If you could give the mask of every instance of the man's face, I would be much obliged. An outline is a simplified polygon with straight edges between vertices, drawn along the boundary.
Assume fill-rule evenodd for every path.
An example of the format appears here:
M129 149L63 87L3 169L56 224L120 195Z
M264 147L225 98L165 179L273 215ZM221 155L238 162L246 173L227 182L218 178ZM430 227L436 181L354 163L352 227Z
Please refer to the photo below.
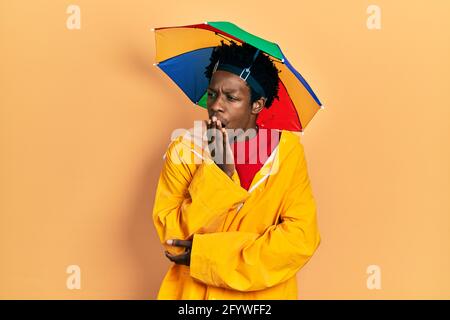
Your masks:
M235 74L222 70L218 70L213 75L207 90L208 94L207 105L208 114L209 118L215 115L227 129L247 129L254 125L258 111L254 110L252 112L252 107L250 106L251 92L245 81Z

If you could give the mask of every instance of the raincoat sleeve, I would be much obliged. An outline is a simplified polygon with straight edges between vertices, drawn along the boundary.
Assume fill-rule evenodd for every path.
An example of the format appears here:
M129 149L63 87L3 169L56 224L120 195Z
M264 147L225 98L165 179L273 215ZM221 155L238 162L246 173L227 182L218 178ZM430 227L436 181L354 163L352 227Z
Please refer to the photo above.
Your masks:
M313 197L302 145L299 154L299 162L295 170L295 182L287 194L285 210L281 213L279 223L269 227L261 234L240 231L203 234L198 234L194 236L191 256L190 275L203 283L214 286L241 291L253 291L268 288L283 282L294 276L300 268L307 263L321 242L316 217L316 205Z
M193 164L191 150L178 139L171 142L165 155L165 161L158 181L153 212L153 221L160 239L163 244L169 239L191 239L194 233L216 232L224 220L229 209L243 201L250 196L247 191L239 185L236 171L231 179L208 157L199 164ZM177 252L176 248L168 246L171 252Z

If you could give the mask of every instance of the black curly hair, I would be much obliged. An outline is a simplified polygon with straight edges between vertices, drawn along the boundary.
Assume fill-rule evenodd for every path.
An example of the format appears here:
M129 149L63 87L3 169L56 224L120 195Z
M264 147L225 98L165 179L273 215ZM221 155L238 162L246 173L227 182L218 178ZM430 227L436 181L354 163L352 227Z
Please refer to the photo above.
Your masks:
M212 77L212 72L217 61L220 57L220 64L227 63L243 68L248 67L251 63L254 55L257 49L253 46L246 43L239 45L231 39L229 45L225 44L223 40L221 40L221 45L214 48L210 58L210 63L206 68L205 73L204 74L210 82ZM260 52L257 57L251 68L251 74L264 90L267 100L265 104L266 109L270 107L275 98L279 101L278 93L279 89L278 84L279 78L278 73L280 72L269 57L269 56ZM249 86L251 93L251 104L262 97L258 94Z

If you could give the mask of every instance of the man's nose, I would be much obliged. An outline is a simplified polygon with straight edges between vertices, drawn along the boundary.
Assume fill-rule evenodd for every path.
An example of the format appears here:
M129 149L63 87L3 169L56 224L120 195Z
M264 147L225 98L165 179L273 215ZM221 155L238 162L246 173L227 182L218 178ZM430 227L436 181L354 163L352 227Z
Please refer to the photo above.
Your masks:
M213 111L213 113L223 112L224 110L222 104L221 98L218 96L212 103L210 107L211 111Z

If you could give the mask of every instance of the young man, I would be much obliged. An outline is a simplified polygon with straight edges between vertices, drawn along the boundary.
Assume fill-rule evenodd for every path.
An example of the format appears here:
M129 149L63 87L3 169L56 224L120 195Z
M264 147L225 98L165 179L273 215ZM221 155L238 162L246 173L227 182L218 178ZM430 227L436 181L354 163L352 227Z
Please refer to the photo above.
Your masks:
M223 43L212 52L205 74L209 80L207 107L209 119L203 123L203 129L207 129L207 134L195 135L192 131L178 137L169 145L158 184L153 212L153 220L160 239L166 250L166 255L173 263L163 280L157 299L297 299L297 287L296 274L309 260L320 243L316 214L316 206L307 170L304 151L299 134L285 130L270 130L265 134L256 124L257 115L265 108L270 107L278 92L278 71L270 58L248 44L238 45L232 41L229 46ZM246 152L242 158L239 153L243 148ZM256 154L257 161L249 161Z

